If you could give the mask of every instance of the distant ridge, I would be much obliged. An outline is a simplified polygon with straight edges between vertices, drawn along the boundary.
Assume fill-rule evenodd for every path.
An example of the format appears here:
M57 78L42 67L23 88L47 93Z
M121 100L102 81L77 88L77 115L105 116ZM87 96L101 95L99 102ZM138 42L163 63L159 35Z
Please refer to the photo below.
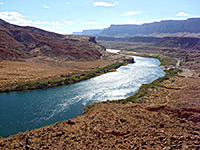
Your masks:
M174 47L184 49L193 49L200 50L200 38L196 38L180 37L164 37L164 38L155 44L155 46L168 47Z
M147 37L143 36L127 37L104 37L98 36L97 39L97 41L114 41L129 42L137 42L150 43L154 43L158 42L162 40L162 38L156 37L149 37L151 36Z
M105 37L124 37L143 36L147 36L154 37L152 36L163 37L169 36L192 37L200 37L200 18L190 18L186 20L164 20L159 22L147 23L140 25L128 24L116 25L112 25L109 27L102 30L84 30L83 32L79 32L78 34L83 35L89 35ZM73 33L76 34L78 33Z
M189 18L191 19L183 20L167 20L159 22L150 23L139 25L112 25L108 28L103 30L100 35L105 36L133 36L139 34L147 35L150 34L157 33L155 34L162 33L172 33L170 34L177 33L182 33L186 32L191 33L200 33L200 18Z

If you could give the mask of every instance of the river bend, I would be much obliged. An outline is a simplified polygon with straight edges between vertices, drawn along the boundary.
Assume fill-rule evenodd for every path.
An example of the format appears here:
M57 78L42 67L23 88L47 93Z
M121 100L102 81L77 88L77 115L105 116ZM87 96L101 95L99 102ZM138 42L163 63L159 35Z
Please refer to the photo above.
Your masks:
M110 100L115 100L125 98L134 94L138 90L141 85L145 83L149 83L160 77L164 77L165 73L160 66L159 60L152 58L147 58L137 57L133 56L135 60L135 64L129 64L126 66L119 67L116 72L110 72L94 78L83 81L73 84L60 87L53 88L42 90L38 90L22 92L17 92L5 94L0 94L0 136L6 137L10 135L47 125L63 120L67 120L75 117L82 114L84 106L96 102Z

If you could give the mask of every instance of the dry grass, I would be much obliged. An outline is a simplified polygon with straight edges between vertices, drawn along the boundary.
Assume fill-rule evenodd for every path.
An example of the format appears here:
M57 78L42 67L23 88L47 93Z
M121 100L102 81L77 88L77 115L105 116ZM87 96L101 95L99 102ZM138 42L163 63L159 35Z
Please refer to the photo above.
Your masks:
M28 62L5 61L1 61L0 64L0 87L3 87L13 85L19 83L23 83L33 81L41 81L46 80L61 79L60 75L63 74L69 74L80 73L86 71L90 71L95 68L102 67L104 67L108 65L114 63L111 61L100 60L94 61L88 61L84 62L70 61L59 63L53 65L48 63L44 64L40 63L36 63L31 60L26 61Z

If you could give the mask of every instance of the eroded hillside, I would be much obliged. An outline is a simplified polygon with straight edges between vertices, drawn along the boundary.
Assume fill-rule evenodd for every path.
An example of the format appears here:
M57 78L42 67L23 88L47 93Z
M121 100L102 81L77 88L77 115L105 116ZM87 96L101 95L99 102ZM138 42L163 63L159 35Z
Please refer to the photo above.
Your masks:
M11 60L29 58L38 57L40 56L55 57L59 59L70 60L95 60L100 58L101 52L104 48L98 45L95 40L94 37L84 36L63 35L45 31L37 28L31 27L24 27L13 25L7 23L0 19L0 55L0 59L7 60Z

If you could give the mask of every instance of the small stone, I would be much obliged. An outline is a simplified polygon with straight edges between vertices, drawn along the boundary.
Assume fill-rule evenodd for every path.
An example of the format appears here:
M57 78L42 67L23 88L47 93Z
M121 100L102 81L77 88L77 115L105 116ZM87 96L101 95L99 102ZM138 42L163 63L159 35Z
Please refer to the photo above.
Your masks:
M164 124L162 123L160 123L160 128L164 128Z
M23 144L21 141L19 144L22 148Z
M2 145L2 147L6 145L4 142L1 142L0 144L0 148Z
M14 143L14 148L19 148L21 146L17 143Z
M163 150L171 150L171 147L169 146L165 147L164 146Z
M147 145L147 142L143 142L142 141L141 146Z
M75 125L75 122L74 122L70 120L69 119L66 123L70 125Z
M150 143L151 146L154 146L156 144L154 143Z
M57 132L56 134L57 138L58 136L62 136L63 133L61 132Z
M26 149L30 149L30 146L28 145L25 146Z
M160 137L160 141L164 141L165 137Z
M30 132L30 136L33 136L35 134L32 132Z

